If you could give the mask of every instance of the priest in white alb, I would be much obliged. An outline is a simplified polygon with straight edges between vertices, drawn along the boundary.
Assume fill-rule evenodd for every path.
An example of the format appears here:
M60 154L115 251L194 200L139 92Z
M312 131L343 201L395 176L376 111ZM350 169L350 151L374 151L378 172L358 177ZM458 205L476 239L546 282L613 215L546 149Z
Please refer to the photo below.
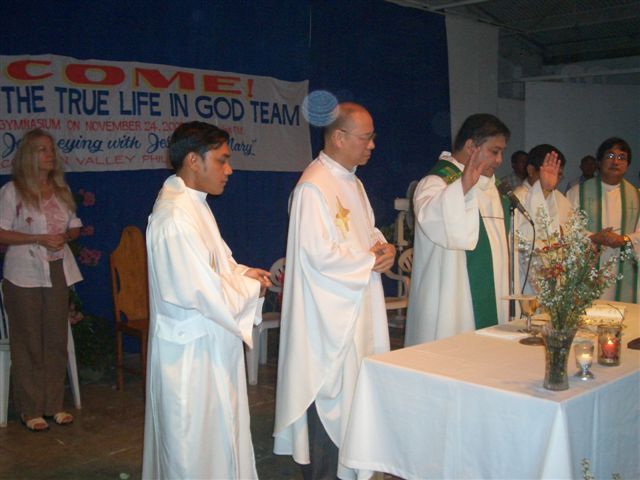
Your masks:
M228 133L214 126L199 121L180 125L170 138L169 156L176 173L165 180L148 221L147 245L150 300L150 326L147 376L143 466L142 479L257 479L250 428L245 373L243 342L251 346L252 326L260 319L264 290L270 284L267 271L238 265L220 234L216 221L206 201L207 194L221 195L232 171L229 162Z
M303 478L355 478L355 472L339 464L338 451L344 436L360 363L365 356L389 350L388 326L380 272L392 267L396 252L375 226L374 216L362 184L355 174L356 168L367 163L375 146L373 120L362 106L350 102L338 105L335 120L324 129L324 150L305 170L295 189L291 206L284 287L277 384L274 453L291 455L302 468Z
M572 205L564 195L557 189L566 161L565 157L559 149L549 144L540 144L530 150L528 154L527 165L527 178L513 192L528 212L535 226L535 239L538 246L545 241L547 232L551 235L558 234L571 217L572 213ZM529 263L525 260L529 255L519 255L520 281L518 293L534 294L532 273L529 269ZM534 237L533 225L520 212L516 211L516 230L519 236L531 243ZM547 223L546 227L542 220L542 212L546 213Z
M443 152L429 174L420 181L414 194L415 229L413 265L405 337L405 346L418 344L509 321L509 302L502 299L509 294L509 252L507 243L509 210L497 190L494 171L499 166L510 135L509 129L495 116L488 114L474 114L465 120L454 140L453 153Z

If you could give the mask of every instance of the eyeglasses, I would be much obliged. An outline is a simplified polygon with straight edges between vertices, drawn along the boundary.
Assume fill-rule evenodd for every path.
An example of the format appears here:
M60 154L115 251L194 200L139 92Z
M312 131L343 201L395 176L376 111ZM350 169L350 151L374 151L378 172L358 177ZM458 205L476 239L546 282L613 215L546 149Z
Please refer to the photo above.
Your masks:
M344 129L338 129L341 131L349 135L351 135L364 142L370 143L368 142L374 141L377 136L377 132L373 132L370 134L365 134L357 135Z
M615 159L623 161L627 161L627 153L620 153L616 155L617 154L612 153L608 153L604 155L604 159L611 160Z

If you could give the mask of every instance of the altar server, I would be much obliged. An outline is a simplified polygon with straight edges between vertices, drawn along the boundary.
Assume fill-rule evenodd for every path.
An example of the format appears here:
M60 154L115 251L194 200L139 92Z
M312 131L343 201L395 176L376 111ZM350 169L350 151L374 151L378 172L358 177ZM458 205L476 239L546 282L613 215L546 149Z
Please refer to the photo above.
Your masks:
M201 122L191 122L180 125L171 137L169 147L170 161L177 173L168 178L160 191L148 223L147 242L150 297L150 328L143 466L142 477L146 479L205 479L257 478L250 430L243 350L243 341L250 346L253 323L260 315L264 290L269 284L267 271L238 265L220 234L214 217L206 201L207 194L221 195L232 172L229 162L228 134L214 126Z
M443 152L435 166L419 183L413 198L415 214L414 258L404 345L413 345L508 321L509 317L508 301L502 300L509 292L509 258L507 240L508 207L504 205L496 186L494 171L499 166L510 135L509 129L495 116L487 114L474 114L465 120L455 139L453 153Z
M633 248L633 257L623 262L618 262L618 272L624 276L603 293L601 299L637 303L640 299L639 287L640 289L638 258L640 258L640 195L637 188L623 178L631 162L632 152L628 143L622 138L612 137L602 142L597 151L597 159L600 176L591 178L571 188L567 194L569 201L586 212L589 220L588 227L593 234L590 239L602 248L601 263L618 253L622 247L628 244Z
M295 189L291 207L287 249L287 271L285 275L277 384L274 453L291 455L302 467L304 478L354 478L355 473L338 463L338 454L345 432L357 375L363 357L390 350L385 305L380 273L392 267L396 251L375 227L374 215L362 184L355 174L357 167L366 165L374 148L375 133L372 117L362 106L350 102L338 105L337 117L324 131L324 150L305 170Z

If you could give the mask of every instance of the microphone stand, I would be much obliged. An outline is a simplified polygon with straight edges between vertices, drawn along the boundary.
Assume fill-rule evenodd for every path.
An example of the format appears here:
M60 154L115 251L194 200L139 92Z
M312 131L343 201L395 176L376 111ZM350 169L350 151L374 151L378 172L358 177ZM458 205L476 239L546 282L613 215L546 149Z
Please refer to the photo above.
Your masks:
M515 208L512 202L510 205L510 228L511 232L510 239L510 262L509 269L510 267L509 276L509 295L511 298L509 301L509 315L510 321L515 320L515 301L513 297L515 293Z

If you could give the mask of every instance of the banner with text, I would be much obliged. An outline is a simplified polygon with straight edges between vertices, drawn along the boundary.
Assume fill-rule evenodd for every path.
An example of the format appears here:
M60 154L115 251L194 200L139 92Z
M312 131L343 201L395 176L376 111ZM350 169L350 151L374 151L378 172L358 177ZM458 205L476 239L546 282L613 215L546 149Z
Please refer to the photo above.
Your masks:
M264 171L301 171L312 160L308 124L301 112L301 105L308 91L308 82L288 82L268 77L131 62L84 60L55 55L21 56L0 56L0 174L9 174L19 140L26 131L36 128L47 130L54 136L59 151L66 163L66 170L70 172L167 168L167 141L175 128L183 122L197 120L214 124L230 133L231 164L234 169Z

